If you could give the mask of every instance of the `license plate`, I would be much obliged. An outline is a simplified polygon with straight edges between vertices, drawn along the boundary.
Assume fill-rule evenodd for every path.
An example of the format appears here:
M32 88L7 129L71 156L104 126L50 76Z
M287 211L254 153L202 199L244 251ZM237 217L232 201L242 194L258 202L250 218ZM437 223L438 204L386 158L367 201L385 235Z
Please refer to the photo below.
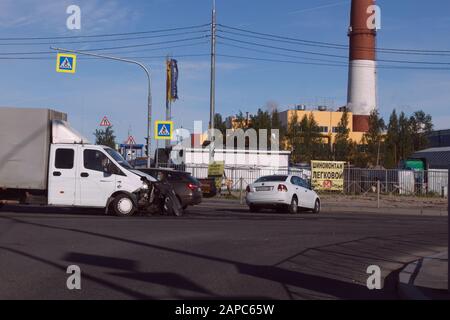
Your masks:
M256 191L271 191L273 187L267 186L263 187L256 187Z

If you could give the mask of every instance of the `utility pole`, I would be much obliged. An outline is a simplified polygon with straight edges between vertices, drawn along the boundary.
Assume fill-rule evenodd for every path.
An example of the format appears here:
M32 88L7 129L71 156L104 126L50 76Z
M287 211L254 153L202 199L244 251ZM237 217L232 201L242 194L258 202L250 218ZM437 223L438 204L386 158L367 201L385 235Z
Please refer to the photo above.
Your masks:
M216 4L215 0L213 0L212 18L211 29L211 69L210 92L210 121L209 125L210 133L212 133L215 126L214 122L215 110L215 73L216 51ZM214 146L213 141L210 141L209 150L209 163L213 162L214 158ZM212 140L212 137L209 138Z
M82 51L65 49L63 48L50 47L50 49L63 52L66 52L95 57L100 58L108 59L118 61L135 64L141 67L145 72L147 76L148 82L148 96L147 105L148 109L147 120L147 147L148 151L147 168L150 168L151 164L150 154L151 150L151 136L152 106L151 83L151 78L149 70L147 69L145 65L137 61L107 55L103 55Z

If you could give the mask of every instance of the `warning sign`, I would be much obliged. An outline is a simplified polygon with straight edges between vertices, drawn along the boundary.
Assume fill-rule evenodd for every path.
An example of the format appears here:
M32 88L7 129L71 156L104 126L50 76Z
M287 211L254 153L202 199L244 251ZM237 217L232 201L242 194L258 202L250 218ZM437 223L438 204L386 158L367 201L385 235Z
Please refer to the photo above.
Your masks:
M113 125L111 123L106 116L104 116L100 123L100 126L105 127L109 127Z
M125 144L130 145L135 145L136 143L136 142L133 136L129 136L126 142L125 143Z
M173 122L171 121L155 121L155 139L158 140L170 140L172 139L173 129Z
M76 55L72 54L59 53L57 54L56 65L56 70L57 72L68 73L75 73L76 69Z

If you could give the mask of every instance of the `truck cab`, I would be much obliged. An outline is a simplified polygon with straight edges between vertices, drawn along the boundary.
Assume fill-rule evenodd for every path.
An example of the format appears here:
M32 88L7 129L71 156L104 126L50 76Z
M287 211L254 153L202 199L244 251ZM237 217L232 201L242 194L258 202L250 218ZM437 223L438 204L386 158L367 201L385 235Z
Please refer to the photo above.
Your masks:
M69 125L66 114L54 110L46 109L0 107L0 206L5 203L34 204L55 206L105 208L121 216L129 216L139 209L148 209L151 203L154 178L134 169L113 148L90 144L88 140ZM24 123L20 127L17 123Z
M108 147L96 145L72 144L52 144L50 148L50 156L48 178L48 204L62 206L77 206L99 208L107 208L110 202L119 195L126 196L118 209L127 215L137 204L137 194L141 189L146 187L141 180L141 176L133 172L131 166L114 150Z

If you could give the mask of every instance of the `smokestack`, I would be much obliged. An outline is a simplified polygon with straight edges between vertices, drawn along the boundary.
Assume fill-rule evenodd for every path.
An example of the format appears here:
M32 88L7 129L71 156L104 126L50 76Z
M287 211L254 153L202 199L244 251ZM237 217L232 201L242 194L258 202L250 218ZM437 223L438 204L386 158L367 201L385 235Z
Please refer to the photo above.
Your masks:
M351 7L351 18L349 30L350 52L348 88L348 108L353 114L353 131L360 132L364 132L368 131L369 125L369 116L372 111L376 109L376 54L375 50L376 46L376 29L371 29L371 18L373 11L369 7L375 5L375 0L352 0Z

